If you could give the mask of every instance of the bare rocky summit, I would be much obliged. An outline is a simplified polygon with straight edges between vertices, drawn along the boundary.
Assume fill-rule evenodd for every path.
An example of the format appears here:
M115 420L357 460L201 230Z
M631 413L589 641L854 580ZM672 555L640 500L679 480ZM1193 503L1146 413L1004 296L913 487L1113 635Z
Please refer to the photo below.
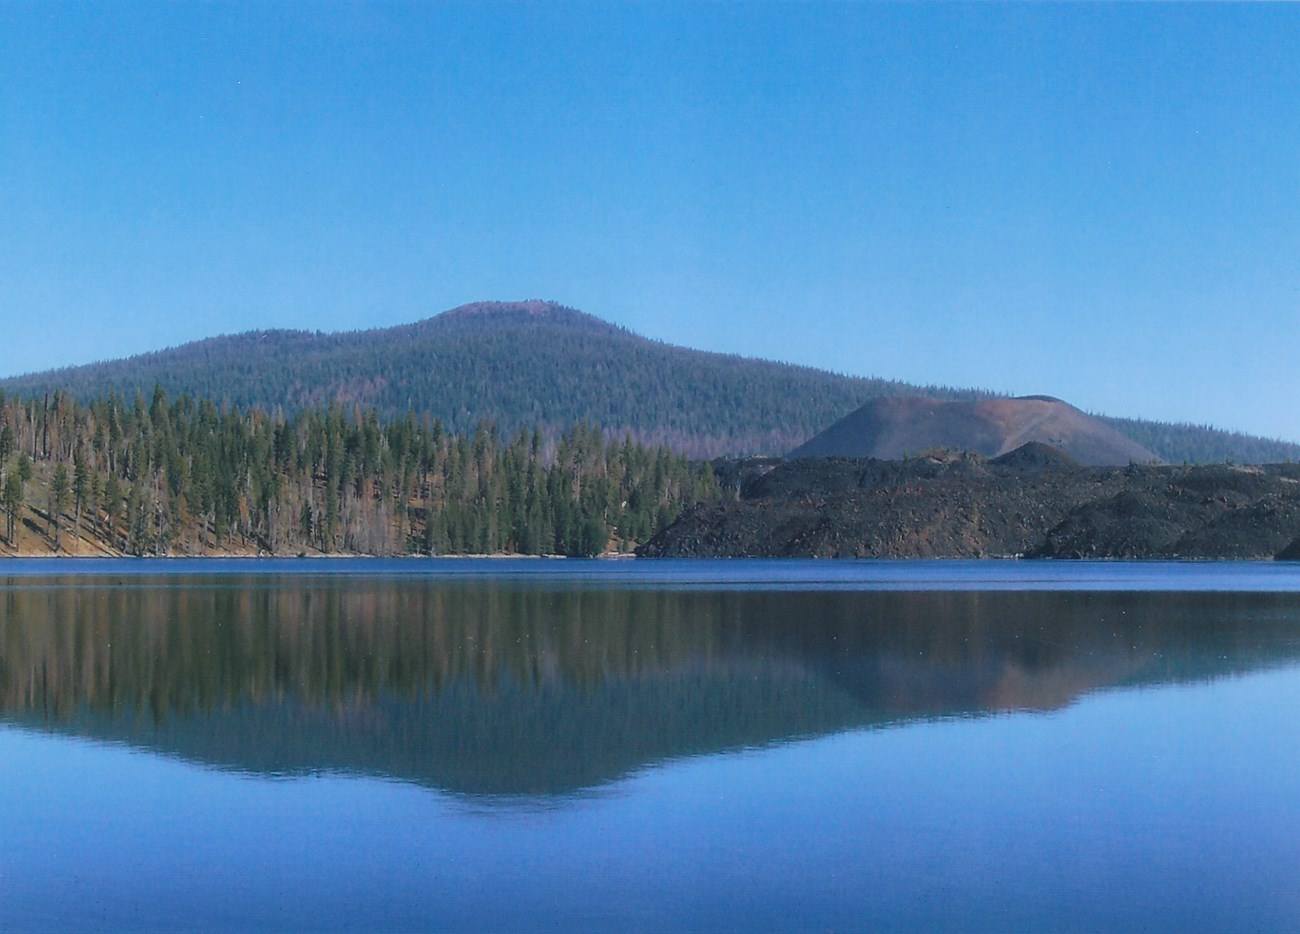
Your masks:
M991 398L975 400L952 400L921 396L873 399L791 452L790 457L828 456L896 459L938 448L967 451L992 459L1007 454L1033 442L1057 450L1068 459L1090 466L1120 466L1157 461L1156 454L1115 430L1104 422L1054 397Z

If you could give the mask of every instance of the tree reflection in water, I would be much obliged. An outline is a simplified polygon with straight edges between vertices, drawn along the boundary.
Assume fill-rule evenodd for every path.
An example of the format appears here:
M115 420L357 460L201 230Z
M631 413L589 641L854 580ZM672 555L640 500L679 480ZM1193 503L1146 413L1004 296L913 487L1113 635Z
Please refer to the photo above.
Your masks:
M246 578L9 579L0 593L0 715L13 724L122 742L219 767L275 775L339 771L391 777L469 795L567 795L604 784L655 762L909 720L1061 708L1087 692L1112 687L1205 679L1291 662L1300 656L1300 600L1293 595L1152 593L692 591L358 577L332 579L253 575Z

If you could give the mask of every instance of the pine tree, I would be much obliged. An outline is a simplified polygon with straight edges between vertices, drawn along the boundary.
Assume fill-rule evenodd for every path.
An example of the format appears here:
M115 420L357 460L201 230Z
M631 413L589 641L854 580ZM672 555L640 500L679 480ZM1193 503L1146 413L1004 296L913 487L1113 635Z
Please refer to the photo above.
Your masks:
M60 462L56 468L50 485L48 502L51 528L56 551L61 545L61 522L62 514L66 508L70 490L69 478L66 466Z
M7 538L11 546L16 546L16 524L23 503L24 483L21 473L16 469L9 472L3 487L3 503L7 518Z
M103 497L103 506L107 528L107 532L110 546L117 549L120 538L118 532L118 522L121 515L123 500L123 493L119 479L115 473L110 473L105 485Z
M75 525L75 533L78 538L81 534L81 514L90 489L90 472L81 453L80 447L78 447L74 456L74 469L72 481L72 491L74 499Z

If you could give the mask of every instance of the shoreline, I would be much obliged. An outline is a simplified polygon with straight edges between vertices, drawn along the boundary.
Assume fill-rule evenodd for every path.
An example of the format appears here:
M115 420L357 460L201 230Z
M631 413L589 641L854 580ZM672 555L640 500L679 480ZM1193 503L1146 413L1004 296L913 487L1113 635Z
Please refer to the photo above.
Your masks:
M83 561L141 561L220 560L271 561L351 560L404 560L417 561L440 560L535 560L539 561L558 560L606 560L611 561L633 559L640 557L631 553L606 553L589 557L556 554L482 553L431 555L398 554L384 555L357 553L283 554L227 552L196 554L173 554L133 555L120 553L104 554L75 554L63 552L36 552L6 553L0 552L0 562L9 561L51 560L74 562Z
M248 554L231 552L194 555L165 554L159 555L37 553L0 554L0 563L46 561L74 563L210 561L279 562L340 561L404 561L408 562L485 560L492 561L522 560L527 561L661 562L666 561L702 562L711 561L770 562L806 561L830 565L845 563L893 563L960 562L974 564L1022 563L1032 565L1122 564L1224 564L1228 563L1300 565L1300 558L1283 558L1269 555L1251 556L1210 556L1200 555L1138 556L1120 557L1116 556L984 555L936 554L921 556L909 555L839 556L809 555L641 555L630 553L606 553L592 556L546 555L506 553L430 555L381 555L354 553L291 554Z

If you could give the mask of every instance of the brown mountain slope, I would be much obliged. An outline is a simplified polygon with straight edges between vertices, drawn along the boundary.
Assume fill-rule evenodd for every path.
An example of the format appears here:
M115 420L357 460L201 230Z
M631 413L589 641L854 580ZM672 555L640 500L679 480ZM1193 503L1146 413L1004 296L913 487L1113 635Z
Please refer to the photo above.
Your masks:
M922 396L873 399L790 453L791 458L814 456L867 457L896 459L935 448L969 451L991 459L1034 441L1049 445L1081 464L1095 466L1148 463L1158 459L1154 453L1122 435L1101 421L1058 399L1043 396L969 401L944 400Z

